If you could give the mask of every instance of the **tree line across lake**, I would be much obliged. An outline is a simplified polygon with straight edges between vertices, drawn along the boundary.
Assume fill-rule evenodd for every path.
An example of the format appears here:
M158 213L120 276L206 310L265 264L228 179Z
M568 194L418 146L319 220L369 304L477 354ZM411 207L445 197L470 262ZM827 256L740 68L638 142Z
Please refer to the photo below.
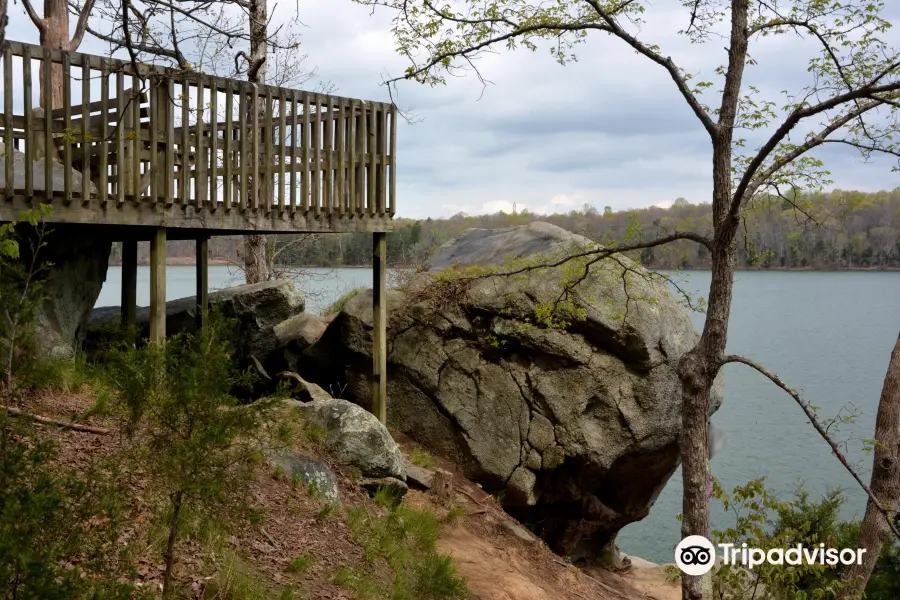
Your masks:
M830 193L758 198L741 225L738 258L740 268L817 269L900 269L900 187L892 191L869 193L837 190ZM474 216L459 214L443 219L395 219L395 231L388 236L388 262L395 265L418 265L435 249L467 228L494 228L546 221L605 244L650 240L676 232L691 231L712 236L712 211L709 203L694 204L680 197L668 208L656 207L619 211L606 207L602 211L591 205L563 214L539 215L526 211ZM372 235L365 233L323 235L273 236L268 240L277 254L276 263L316 267L343 267L371 265ZM682 240L662 246L640 252L640 261L649 268L709 268L709 254L706 248L691 241ZM211 239L210 249L212 258L239 262L239 237ZM177 259L193 257L194 242L169 242L168 255ZM110 264L121 264L121 248L117 245L113 250ZM139 260L146 262L150 249L139 248Z

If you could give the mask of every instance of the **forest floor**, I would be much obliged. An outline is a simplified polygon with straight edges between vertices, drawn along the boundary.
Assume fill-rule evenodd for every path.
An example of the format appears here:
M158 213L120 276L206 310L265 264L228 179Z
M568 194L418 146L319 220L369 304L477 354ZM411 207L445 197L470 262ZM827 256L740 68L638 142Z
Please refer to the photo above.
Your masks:
M198 536L180 540L174 574L182 597L232 599L284 598L334 600L352 600L383 597L355 586L341 587L338 572L378 573L387 569L387 561L366 557L366 548L355 535L348 517L354 512L376 518L388 512L354 481L353 474L314 448L304 448L305 452L327 462L338 476L342 505L333 511L303 487L298 487L268 466L260 466L251 490L252 503L261 510L262 522L236 526L218 544ZM615 573L599 568L586 572L564 561L505 513L493 497L455 473L453 499L442 504L432 493L411 489L403 500L404 506L435 515L440 523L436 551L451 556L457 572L466 582L473 600L665 600L681 597L677 585L666 582L660 568L638 560L628 573ZM156 524L140 477L131 480L133 502L124 538L138 549L134 583L158 596L165 568L162 553L165 534ZM115 456L125 438L116 431L116 419L94 415L79 423L110 429L110 434L104 435L41 425L41 432L58 443L60 464L83 472L96 458ZM37 393L21 407L34 415L64 420L83 414L97 399L87 391L78 393ZM438 466L456 473L454 465L439 460ZM413 449L406 441L399 441L405 452ZM278 595L286 589L292 590L292 595ZM228 593L218 591L227 586Z

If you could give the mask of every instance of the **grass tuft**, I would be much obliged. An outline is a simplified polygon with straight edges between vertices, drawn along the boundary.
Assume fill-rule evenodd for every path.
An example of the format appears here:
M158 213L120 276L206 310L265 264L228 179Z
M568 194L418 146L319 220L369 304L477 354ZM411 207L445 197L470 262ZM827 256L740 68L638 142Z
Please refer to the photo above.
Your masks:
M431 468L435 463L435 457L423 449L415 448L411 450L409 457L413 464L423 468Z
M300 555L293 560L289 565L287 569L290 573L304 574L315 561L315 556L308 552Z

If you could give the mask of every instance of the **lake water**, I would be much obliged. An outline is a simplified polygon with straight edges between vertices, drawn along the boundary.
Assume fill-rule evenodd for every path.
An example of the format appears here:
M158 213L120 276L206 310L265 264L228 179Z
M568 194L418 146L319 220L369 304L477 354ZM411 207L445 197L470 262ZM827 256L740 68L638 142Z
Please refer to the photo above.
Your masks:
M737 273L728 351L757 359L806 396L826 419L849 407L859 414L855 422L841 426L838 437L848 443L846 455L868 476L871 458L862 452L862 439L872 437L876 409L891 350L900 330L900 272L753 272ZM800 478L814 495L834 486L849 490L844 517L861 517L865 507L864 497L803 416L793 400L761 376L741 365L729 365L725 370L726 395L724 405L713 418L728 436L728 446L711 461L712 472L728 488L765 475L771 488L788 497ZM680 537L681 472L676 473L645 520L627 527L618 538L622 551L658 562L672 562L672 552ZM308 292L307 311L318 311L351 287L371 284L371 269L312 269L313 278L302 287ZM194 294L194 267L168 267L167 298L173 299ZM111 267L98 306L119 305L121 269ZM210 267L210 286L216 289L240 283L239 275L227 267ZM691 272L680 275L686 287L700 295L707 294L709 272ZM138 303L146 306L149 296L149 270L143 266L139 271ZM713 511L712 527L723 528L732 523L720 510ZM703 315L694 314L695 326L701 327Z
M341 295L350 289L361 286L372 286L372 270L368 268L347 269L309 268L302 271L306 276L297 286L304 291L306 298L306 311L311 312L318 312L329 305ZM195 295L195 266L173 266L167 267L166 293L167 301ZM243 274L239 269L227 266L209 266L209 287L211 291L246 283ZM96 306L119 306L121 302L121 267L110 267ZM138 266L137 300L138 306L147 306L149 302L149 266Z

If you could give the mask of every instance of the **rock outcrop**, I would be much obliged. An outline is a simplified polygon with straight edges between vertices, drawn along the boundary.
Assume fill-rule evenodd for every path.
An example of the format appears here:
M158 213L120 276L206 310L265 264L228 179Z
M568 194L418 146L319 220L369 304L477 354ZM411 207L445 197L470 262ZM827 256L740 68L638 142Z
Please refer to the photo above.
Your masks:
M339 461L359 468L363 476L369 478L393 478L405 482L406 476L401 451L385 426L371 413L348 401L337 399L328 399L293 405L304 420L325 430L325 444L329 454Z
M249 362L253 356L267 369L276 372L282 369L282 361L274 359L279 343L275 330L275 326L304 311L304 300L302 294L295 289L292 280L279 280L262 283L241 285L210 293L210 301L219 307L224 315L237 321L237 325L234 335L236 353L242 362ZM192 296L166 302L166 333L170 335L180 332L196 332L196 298ZM90 316L91 327L95 332L118 324L120 317L120 307L104 307L93 310ZM137 309L136 320L142 336L149 336L149 308L142 307Z
M44 298L36 316L35 339L39 355L60 358L71 358L86 336L91 311L99 295L106 277L112 240L98 232L87 236L84 231L77 232L64 226L53 226L42 241L46 244L39 250L39 260L47 266L42 292Z
M593 264L582 281L583 270L577 265L523 272L515 277L490 277L454 286L446 299L426 298L420 290L436 290L435 273L454 265L500 266L510 259L550 261L592 248L588 240L546 223L495 230L469 230L440 249L427 266L429 271L406 292L389 291L388 378L389 424L462 467L466 475L502 497L506 509L544 538L556 552L575 557L606 557L615 552L615 534L627 524L643 518L679 463L680 386L675 370L679 359L698 338L684 309L673 300L664 284L623 256ZM372 295L368 290L349 300L318 341L307 350L304 375L313 381L346 384L343 395L367 407L371 393ZM556 303L570 317L547 328L547 307ZM567 295L560 295L566 283L581 282ZM721 388L716 388L713 410L721 403Z

